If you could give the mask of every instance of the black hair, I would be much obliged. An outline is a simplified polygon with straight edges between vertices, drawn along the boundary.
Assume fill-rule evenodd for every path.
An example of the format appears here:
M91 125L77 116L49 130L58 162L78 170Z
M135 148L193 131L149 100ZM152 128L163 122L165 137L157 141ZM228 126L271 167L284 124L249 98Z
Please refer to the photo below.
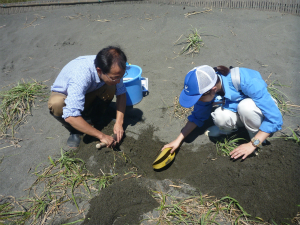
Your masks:
M126 66L127 58L125 54L120 47L113 46L109 46L107 47L102 49L97 55L94 62L95 66L100 68L103 73L105 74L109 73L112 65L116 63L122 69L126 70Z
M230 70L228 67L220 65L221 66L219 66L212 68L216 71L214 72L218 72L225 76L227 76L230 72L231 67Z

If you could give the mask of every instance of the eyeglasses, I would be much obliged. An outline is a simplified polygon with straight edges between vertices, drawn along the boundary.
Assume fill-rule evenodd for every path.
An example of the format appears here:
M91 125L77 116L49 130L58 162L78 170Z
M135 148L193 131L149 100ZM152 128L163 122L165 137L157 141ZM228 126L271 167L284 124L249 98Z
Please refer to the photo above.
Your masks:
M103 75L105 75L113 82L119 81L120 80L124 77L128 75L127 71L126 70L123 76L119 78L113 79L106 74Z
M115 82L120 80L122 78L113 79L106 74L103 75L106 75L109 79L110 81Z

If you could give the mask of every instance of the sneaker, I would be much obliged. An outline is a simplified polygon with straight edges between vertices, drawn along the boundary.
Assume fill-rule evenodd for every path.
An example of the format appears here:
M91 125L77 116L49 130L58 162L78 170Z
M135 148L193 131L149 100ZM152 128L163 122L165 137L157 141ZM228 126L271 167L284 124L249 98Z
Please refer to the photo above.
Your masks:
M70 133L70 135L67 141L67 145L72 148L77 148L79 145L81 140L80 135L81 134L78 134Z
M228 128L221 129L217 126L212 126L210 127L206 130L204 134L209 137L218 137L222 135L228 135L238 130L236 129L231 130Z

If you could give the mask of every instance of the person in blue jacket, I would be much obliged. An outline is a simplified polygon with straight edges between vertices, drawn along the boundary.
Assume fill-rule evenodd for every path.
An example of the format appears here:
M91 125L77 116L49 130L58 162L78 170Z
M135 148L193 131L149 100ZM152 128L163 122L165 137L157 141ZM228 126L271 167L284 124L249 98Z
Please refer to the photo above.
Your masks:
M207 65L203 65L194 68L186 74L184 84L184 88L180 95L179 101L182 107L189 108L194 106L194 110L188 118L188 121L177 138L170 143L165 145L162 149L171 148L171 154L180 146L182 142L197 126L201 127L203 124L211 115L215 125L209 128L205 133L207 136L214 137L222 135L227 135L235 131L240 127L245 126L249 134L251 141L248 143L240 145L230 153L231 157L235 159L242 157L243 160L248 156L268 138L272 134L281 129L282 123L282 116L277 106L276 101L272 98L267 89L267 85L258 71L245 68L238 68L230 69L224 66L219 66L213 68ZM213 113L212 110L214 104L220 105ZM237 77L234 73L238 73Z

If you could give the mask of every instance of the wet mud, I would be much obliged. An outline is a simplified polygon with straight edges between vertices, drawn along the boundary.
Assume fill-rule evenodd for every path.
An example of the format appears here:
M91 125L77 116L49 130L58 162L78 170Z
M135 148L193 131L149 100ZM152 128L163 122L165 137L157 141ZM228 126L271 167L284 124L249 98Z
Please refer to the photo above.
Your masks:
M213 142L199 147L196 151L191 151L190 144L185 143L177 153L174 161L167 167L159 171L152 168L152 164L164 143L153 137L154 127L150 126L142 131L137 139L127 136L123 140L119 148L113 149L104 148L99 150L95 148L96 142L86 136L76 155L87 163L87 168L96 175L101 173L112 174L118 174L113 184L103 191L90 202L90 209L84 224L93 224L92 221L104 221L100 224L138 224L142 214L159 206L149 194L151 184L147 188L148 179L160 181L168 179L178 183L186 183L195 188L202 194L206 194L220 198L229 196L237 200L244 209L248 213L254 218L259 217L266 221L281 223L285 222L289 223L299 210L300 196L300 146L291 140L287 141L283 138L274 139L262 148L257 155L253 155L245 160L232 160L228 157L219 155ZM125 173L133 170L141 177L127 179L121 178ZM111 131L113 122L103 129L103 131Z

